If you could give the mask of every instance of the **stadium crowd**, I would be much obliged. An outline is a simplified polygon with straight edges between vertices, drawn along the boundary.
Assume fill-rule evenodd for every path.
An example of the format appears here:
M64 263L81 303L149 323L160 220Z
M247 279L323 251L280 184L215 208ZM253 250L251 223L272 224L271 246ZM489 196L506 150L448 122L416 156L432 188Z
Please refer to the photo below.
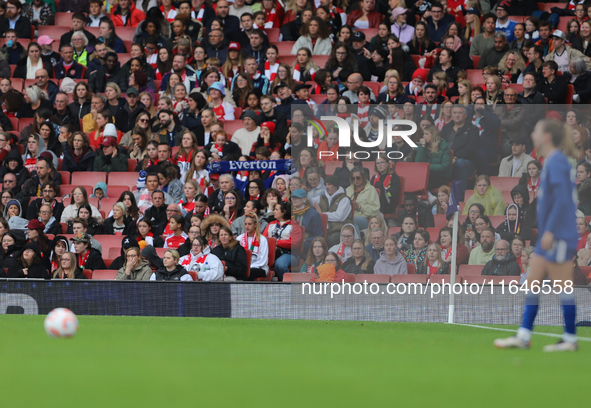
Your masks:
M569 142L562 148L571 158L578 180L581 242L576 265L591 265L591 241L586 216L591 216L591 117L587 108L591 98L591 40L590 5L583 1L549 5L531 0L403 1L296 0L172 1L33 0L0 2L0 115L1 239L0 258L7 277L84 278L110 268L117 279L226 281L282 279L289 272L310 272L312 280L330 281L350 278L349 274L449 274L453 231L444 217L450 198L450 181L460 180L464 216L458 239L457 264L483 265L483 275L524 277L536 235L535 196L544 159L534 150L529 134L544 117L562 121L569 129ZM360 124L359 137L362 142L377 142L386 119L408 119L418 124L414 150L400 137L379 146L384 154L367 162L355 155L373 150L354 144L349 149L339 146L338 125L325 122L325 135L307 126L310 117L333 116ZM211 163L293 159L294 174L275 170L211 171ZM121 236L118 258L110 260L112 236ZM117 184L117 173L131 174L133 182ZM416 174L424 176L424 188L416 190ZM503 181L502 191L491 180ZM406 163L420 164L404 171Z

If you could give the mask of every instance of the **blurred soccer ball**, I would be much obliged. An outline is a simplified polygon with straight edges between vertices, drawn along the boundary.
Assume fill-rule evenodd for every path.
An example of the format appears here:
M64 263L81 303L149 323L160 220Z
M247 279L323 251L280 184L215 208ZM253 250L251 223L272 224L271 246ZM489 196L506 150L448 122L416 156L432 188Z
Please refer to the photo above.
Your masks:
M75 335L78 329L78 320L75 314L67 308L56 308L48 314L44 322L44 327L47 334L52 337L71 337Z

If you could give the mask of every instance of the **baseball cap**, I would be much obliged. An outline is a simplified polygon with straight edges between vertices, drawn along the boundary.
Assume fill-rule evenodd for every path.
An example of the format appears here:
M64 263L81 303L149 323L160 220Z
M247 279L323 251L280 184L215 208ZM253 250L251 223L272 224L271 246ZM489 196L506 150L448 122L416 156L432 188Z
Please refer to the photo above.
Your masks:
M77 233L72 239L71 237L71 241L76 242L90 243L90 237L88 234L84 233Z
M565 41L567 40L566 34L562 31L557 29L557 30L554 31L552 35L553 37L557 37L560 38Z
M307 89L311 88L311 86L310 84L306 84L302 83L297 85L294 90L294 93L296 93L300 90L303 89Z
M276 94L279 89L284 87L288 87L289 89L289 85L287 83L283 82L280 82L274 87L273 92L274 93Z
M292 197L301 198L306 198L307 196L307 194L305 190L303 189L297 189L292 193Z
M37 43L40 45L48 45L53 43L55 41L47 35L43 35L39 37Z
M366 38L364 33L360 31L355 31L357 32L354 32L352 41L365 41Z
M139 93L136 87L131 87L127 89L126 94L126 95L130 95L133 94L137 96Z
M241 45L237 42L230 42L230 44L228 46L228 50L236 50L240 51L241 49Z
M112 146L116 146L116 139L117 138L108 136L104 138L100 145L105 147Z

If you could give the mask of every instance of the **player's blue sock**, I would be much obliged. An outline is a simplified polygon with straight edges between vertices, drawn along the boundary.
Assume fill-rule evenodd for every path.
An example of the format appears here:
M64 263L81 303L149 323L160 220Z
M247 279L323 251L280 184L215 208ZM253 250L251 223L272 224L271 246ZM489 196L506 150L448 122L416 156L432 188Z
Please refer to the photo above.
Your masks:
M518 331L518 337L528 342L531 338L531 332L533 329L533 324L537 314L539 306L539 295L529 292L526 296L526 304L524 310L523 321Z
M563 340L572 342L576 341L576 328L575 324L576 316L576 307L573 294L561 293L560 298L561 300L564 318L564 333Z

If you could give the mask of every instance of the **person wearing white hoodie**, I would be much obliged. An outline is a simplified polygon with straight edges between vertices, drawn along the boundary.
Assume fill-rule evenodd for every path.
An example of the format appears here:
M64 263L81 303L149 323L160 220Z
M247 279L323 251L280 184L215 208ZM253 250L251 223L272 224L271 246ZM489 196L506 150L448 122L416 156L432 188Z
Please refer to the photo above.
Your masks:
M329 247L339 244L340 239L341 229L346 223L353 224L353 218L351 202L350 198L346 195L345 190L339 186L339 180L337 176L331 175L325 179L325 193L321 196L318 204L314 204L314 208L321 214L326 214L328 219L326 242Z
M244 226L245 232L236 238L237 240L244 249L252 250L249 280L251 281L268 276L269 268L268 264L269 254L269 250L267 238L260 233L258 216L255 214L246 214L244 222Z
M396 240L389 236L384 243L384 250L375 265L374 270L374 274L386 274L392 276L402 274L408 274L407 264L403 256L398 250Z
M183 266L188 271L193 271L197 273L197 279L200 281L222 281L224 276L224 267L219 258L211 253L206 240L202 236L198 236L193 240L191 252L179 259L179 265Z
M340 257L342 262L344 262L351 257L352 253L352 245L355 239L359 239L360 237L354 225L349 223L344 225L341 230L340 241L339 243L329 248L329 252L334 252Z

